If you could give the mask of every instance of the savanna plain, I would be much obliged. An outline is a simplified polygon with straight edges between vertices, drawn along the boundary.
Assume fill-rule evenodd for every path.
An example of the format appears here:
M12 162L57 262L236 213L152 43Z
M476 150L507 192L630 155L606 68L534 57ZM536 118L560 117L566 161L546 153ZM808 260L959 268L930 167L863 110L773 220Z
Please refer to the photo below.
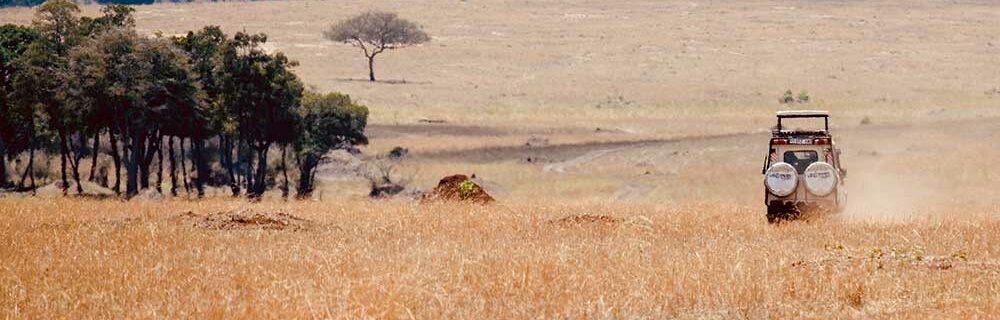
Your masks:
M284 201L272 196L256 203L226 197L224 190L211 190L205 200L182 196L125 201L56 195L0 194L0 316L7 318L720 318L993 318L1000 310L1000 65L1000 5L983 1L884 1L880 2L750 1L672 2L650 1L393 1L265 1L229 3L158 4L136 7L136 28L145 33L179 34L206 25L219 25L227 32L267 32L269 50L279 50L301 63L295 70L313 90L345 92L370 108L369 142L358 159L335 155L319 169L320 189L311 201ZM761 172L775 110L826 109L847 170L848 205L845 212L778 224L766 223ZM430 190L445 174L472 174L497 201L489 205L450 203L426 204L407 199L369 200L368 181L346 168L399 146L410 151L393 169L411 190ZM387 53L375 62L380 81L367 82L365 59L356 48L323 40L322 32L334 22L371 9L390 10L421 24L433 39L426 44ZM222 212L264 212L281 219L279 228L243 228L212 219ZM31 23L30 8L0 9L0 22ZM811 96L808 102L778 103L786 89ZM101 7L83 6L84 14L96 15Z

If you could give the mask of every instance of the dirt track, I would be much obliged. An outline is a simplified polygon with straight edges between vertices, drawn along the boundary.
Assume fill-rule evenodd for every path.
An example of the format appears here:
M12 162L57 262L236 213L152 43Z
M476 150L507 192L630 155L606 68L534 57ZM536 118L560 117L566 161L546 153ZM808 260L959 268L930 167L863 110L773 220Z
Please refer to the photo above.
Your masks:
M759 200L761 168L768 134L760 130L756 132L732 133L704 136L531 146L488 146L477 149L422 153L418 151L413 156L420 161L474 164L507 163L516 162L542 172L546 177L572 184L579 179L606 179L618 186L616 190L606 193L610 200L630 200L652 197L667 199L737 200L742 203L756 205ZM928 118L914 123L840 125L832 129L844 153L843 158L849 173L847 179L852 208L865 211L915 211L939 206L963 204L994 204L1000 200L1000 174L991 169L1000 149L1000 118L969 118L936 121Z
M513 146L493 146L464 150L453 150L424 153L416 152L415 155L423 159L442 160L453 160L469 162L493 162L533 157L553 162L579 162L579 157L592 157L593 153L607 154L647 148L662 148L680 144L693 144L709 147L715 147L734 144L734 140L766 141L768 134L763 128L754 132L723 133L712 135L690 136L680 137L594 142L540 146L517 145ZM848 141L853 136L875 134L867 138L882 139L891 137L896 133L948 131L960 138L971 138L995 136L995 132L989 132L963 135L961 130L981 128L1000 128L1000 118L978 118L974 119L948 120L917 124L898 123L892 124L856 125L831 129L836 134ZM484 127L437 126L403 125L405 126L377 126L376 131L378 136L401 132L413 135L442 135L465 136L503 135L506 131ZM745 147L759 147L755 144Z

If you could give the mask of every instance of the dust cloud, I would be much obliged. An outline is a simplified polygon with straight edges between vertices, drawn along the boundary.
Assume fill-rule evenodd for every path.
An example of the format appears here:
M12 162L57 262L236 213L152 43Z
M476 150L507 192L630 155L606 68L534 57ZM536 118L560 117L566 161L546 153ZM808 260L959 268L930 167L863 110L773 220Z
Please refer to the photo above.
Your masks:
M997 129L998 123L969 121L947 125L927 126L916 125L908 127L882 130L859 131L849 134L842 145L846 152L845 161L848 171L845 181L847 190L847 205L843 215L845 219L856 221L907 221L915 219L956 217L996 206L1000 201L1000 176L994 163L997 155L996 142L981 137Z

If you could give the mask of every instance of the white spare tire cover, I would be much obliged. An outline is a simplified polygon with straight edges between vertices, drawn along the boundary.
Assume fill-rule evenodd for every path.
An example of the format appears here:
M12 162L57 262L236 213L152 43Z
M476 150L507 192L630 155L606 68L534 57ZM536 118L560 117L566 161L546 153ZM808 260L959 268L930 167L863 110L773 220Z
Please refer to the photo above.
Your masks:
M782 162L774 163L766 172L765 177L765 182L766 186L771 193L778 196L783 197L790 195L796 190L798 177L796 170L792 165Z
M834 190L837 183L837 176L835 168L826 162L816 162L808 166L804 173L805 185L807 190L811 193L818 196L825 196L829 194Z

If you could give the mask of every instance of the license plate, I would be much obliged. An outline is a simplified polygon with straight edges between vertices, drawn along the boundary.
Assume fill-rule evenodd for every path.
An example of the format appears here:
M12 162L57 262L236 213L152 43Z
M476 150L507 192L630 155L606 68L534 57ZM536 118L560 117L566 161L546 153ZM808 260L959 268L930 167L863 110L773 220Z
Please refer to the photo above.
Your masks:
M813 143L813 139L807 138L792 138L788 140L790 144L802 145L811 144Z

